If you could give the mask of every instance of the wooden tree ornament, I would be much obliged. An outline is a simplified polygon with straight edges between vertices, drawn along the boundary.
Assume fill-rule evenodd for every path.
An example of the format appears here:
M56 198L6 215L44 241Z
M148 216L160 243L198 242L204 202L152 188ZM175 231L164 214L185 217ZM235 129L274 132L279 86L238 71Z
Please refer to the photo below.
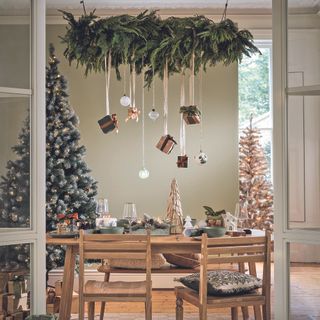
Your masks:
M171 183L171 190L169 196L167 210L166 219L170 222L173 227L171 228L171 232L174 233L182 233L183 229L183 214L180 196L177 182L175 178L174 178Z

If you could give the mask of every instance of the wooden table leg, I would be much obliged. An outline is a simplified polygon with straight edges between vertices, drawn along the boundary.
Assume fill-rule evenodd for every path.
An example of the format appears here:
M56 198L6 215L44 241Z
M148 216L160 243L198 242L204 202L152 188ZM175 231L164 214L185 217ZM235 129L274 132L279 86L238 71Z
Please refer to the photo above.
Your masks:
M61 298L59 316L59 320L69 320L71 316L71 309L73 289L74 277L75 267L76 251L74 246L67 246L65 258L64 270L62 288L62 294Z

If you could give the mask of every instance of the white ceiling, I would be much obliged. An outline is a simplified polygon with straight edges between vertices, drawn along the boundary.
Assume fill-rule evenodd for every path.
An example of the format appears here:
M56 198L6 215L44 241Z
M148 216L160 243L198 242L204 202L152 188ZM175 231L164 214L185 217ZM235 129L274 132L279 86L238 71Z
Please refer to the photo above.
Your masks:
M85 0L86 7L88 11L96 8L99 15L109 10L129 10L158 9L166 10L171 9L177 10L196 9L204 10L205 9L218 13L223 11L225 0ZM229 0L229 13L271 13L272 0ZM82 11L82 6L79 0L47 0L47 10L50 15L57 14L57 9L61 9L77 13ZM28 7L28 0L0 0L0 15L19 15L24 13ZM317 13L320 9L320 0L289 0L290 7L297 12L310 13Z

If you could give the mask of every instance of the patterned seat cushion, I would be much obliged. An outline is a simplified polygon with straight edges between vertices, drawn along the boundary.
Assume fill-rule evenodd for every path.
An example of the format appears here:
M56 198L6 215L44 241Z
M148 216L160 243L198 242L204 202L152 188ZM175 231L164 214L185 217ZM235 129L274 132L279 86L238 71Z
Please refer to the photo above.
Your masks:
M256 277L246 274L234 271L224 270L216 270L214 271L209 271L207 274L207 289L208 295L224 296L241 294L248 293L254 290L262 287L262 281ZM194 274L184 277L177 279L179 281L187 287L194 290L199 291L200 276L199 273L194 273Z

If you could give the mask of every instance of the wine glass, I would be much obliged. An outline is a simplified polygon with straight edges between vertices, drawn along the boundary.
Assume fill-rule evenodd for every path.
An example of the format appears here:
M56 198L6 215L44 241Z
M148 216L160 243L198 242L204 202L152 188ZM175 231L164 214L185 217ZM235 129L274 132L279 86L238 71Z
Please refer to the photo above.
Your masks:
M247 202L245 202L239 212L238 220L239 222L239 226L241 230L242 232L243 230L243 223L249 218L247 209L248 205Z
M123 214L123 219L125 219L129 221L129 231L131 234L131 226L132 222L136 220L137 219L137 215L136 206L135 204L130 202L126 202L124 205Z
M102 217L109 212L108 201L107 199L99 198L97 202L96 209L96 213L99 214L100 217Z

